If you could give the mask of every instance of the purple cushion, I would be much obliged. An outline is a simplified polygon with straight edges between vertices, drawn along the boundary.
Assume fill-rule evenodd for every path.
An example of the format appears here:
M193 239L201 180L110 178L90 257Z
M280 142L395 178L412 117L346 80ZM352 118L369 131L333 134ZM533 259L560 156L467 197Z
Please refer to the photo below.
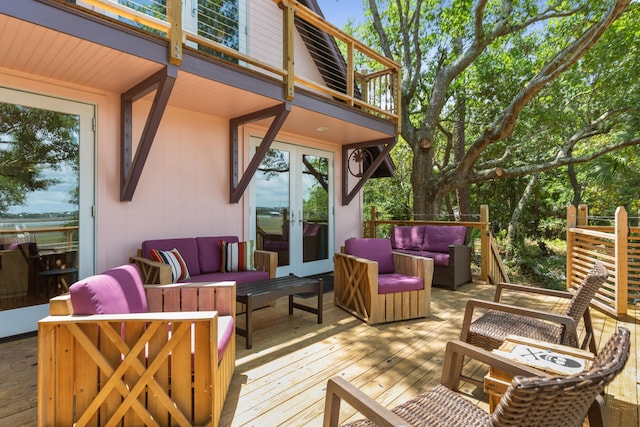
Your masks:
M141 278L135 265L131 264L118 267L97 275L91 276L76 282L69 287L70 297L74 314L84 315L95 314L119 314L148 312L147 300Z
M176 248L185 262L190 275L200 274L201 269L200 269L198 257L198 249L195 238L176 238L174 239L165 239L147 240L142 242L142 256L146 258L152 259L149 251L153 249L165 251L170 251Z
M394 226L391 228L390 241L393 249L410 250L421 250L424 242L424 226Z
M220 363L229 344L233 335L234 329L235 329L234 320L232 316L218 316L218 363Z
M424 287L422 278L414 276L408 276L396 273L389 274L380 274L378 277L378 294L382 294L402 292L422 290Z
M350 255L375 261L378 263L378 274L392 273L395 271L391 243L389 239L379 238L352 238L345 241L345 253Z
M207 273L217 272L221 271L221 264L222 254L221 241L232 242L238 242L238 236L218 236L216 237L196 237L196 241L198 253L198 259L200 267L200 272Z
M426 225L425 228L424 243L422 249L426 251L449 253L449 245L461 245L465 243L466 230L466 226L442 226Z

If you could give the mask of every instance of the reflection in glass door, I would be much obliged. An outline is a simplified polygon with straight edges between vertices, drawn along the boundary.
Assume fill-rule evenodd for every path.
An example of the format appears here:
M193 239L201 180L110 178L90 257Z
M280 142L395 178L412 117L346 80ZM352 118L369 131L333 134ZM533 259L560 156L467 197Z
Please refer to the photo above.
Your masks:
M270 149L267 153L255 175L256 201L255 208L257 248L278 253L278 267L288 267L290 263L290 215L292 215L290 207L290 152L285 150Z
M252 194L255 208L252 213L255 219L255 234L258 248L278 253L278 275L293 273L299 275L309 275L331 271L333 267L329 249L332 245L332 208L331 201L333 197L331 182L331 153L311 149L304 147L278 143L273 145L263 160L254 177Z
M303 243L303 262L319 261L328 259L329 201L329 158L305 154L301 154L303 168L302 177L302 211L299 216L302 227Z
M81 199L93 205L93 183L91 171L85 188L80 186L80 137L87 139L85 154L90 157L89 169L93 169L93 106L0 88L0 196L0 325L0 336L8 336L36 329L36 321L46 315L49 298L68 291L68 286L79 277L83 257L82 274L93 274L93 230L80 229L82 222L92 228L91 214L80 216ZM82 234L90 246L80 244ZM81 254L80 249L87 250L87 254Z

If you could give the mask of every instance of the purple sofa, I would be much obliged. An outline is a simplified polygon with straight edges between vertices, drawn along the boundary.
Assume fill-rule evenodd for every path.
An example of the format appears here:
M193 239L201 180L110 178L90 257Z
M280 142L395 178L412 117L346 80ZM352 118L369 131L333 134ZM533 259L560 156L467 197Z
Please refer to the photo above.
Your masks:
M254 252L255 271L221 272L222 252L221 241L232 242L238 242L238 236L215 236L209 237L177 238L148 240L143 241L137 256L131 258L131 262L135 263L140 271L145 284L167 284L173 282L171 266L153 260L149 252L153 249L164 251L178 250L186 265L190 277L182 282L210 282L235 281L237 285L275 278L277 263L277 253L273 252L258 250Z
M390 238L393 250L397 252L432 258L434 262L434 268L433 285L454 290L460 285L471 281L471 250L466 241L467 228L463 226L447 225L414 225L410 226L392 226Z

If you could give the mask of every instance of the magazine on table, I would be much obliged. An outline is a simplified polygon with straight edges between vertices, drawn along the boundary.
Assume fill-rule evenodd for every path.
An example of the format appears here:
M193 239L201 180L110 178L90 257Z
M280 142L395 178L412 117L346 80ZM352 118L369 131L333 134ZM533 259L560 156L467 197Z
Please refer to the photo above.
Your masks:
M579 373L586 369L587 360L571 355L556 352L552 350L540 348L522 344L517 344L509 351L496 351L501 355L515 361L549 372L569 375Z

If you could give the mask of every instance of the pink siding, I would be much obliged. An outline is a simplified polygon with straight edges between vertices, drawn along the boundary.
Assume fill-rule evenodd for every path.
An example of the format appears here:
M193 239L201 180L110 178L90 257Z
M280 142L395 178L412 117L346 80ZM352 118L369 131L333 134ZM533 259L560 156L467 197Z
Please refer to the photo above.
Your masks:
M165 113L132 202L120 202L120 94L104 92L38 77L0 69L0 81L6 86L97 105L98 116L96 188L97 209L96 226L96 271L102 271L128 261L144 239L153 238L192 236L223 233L248 238L248 197L247 192L239 204L228 203L229 170L228 121L219 117L169 107ZM341 206L341 146L300 138L295 135L282 135L277 138L281 141L311 146L333 152L335 163L335 193L336 223L335 244L337 250L346 238L361 234L361 205L357 198L348 206ZM144 121L145 108L137 104L134 113L139 127ZM241 152L246 166L246 148ZM140 127L134 133L140 134Z
M248 1L249 55L255 58L279 68L283 68L282 49L282 42L283 38L282 29L283 13L274 1ZM297 32L294 44L294 51L296 74L312 81L324 83L299 34Z

